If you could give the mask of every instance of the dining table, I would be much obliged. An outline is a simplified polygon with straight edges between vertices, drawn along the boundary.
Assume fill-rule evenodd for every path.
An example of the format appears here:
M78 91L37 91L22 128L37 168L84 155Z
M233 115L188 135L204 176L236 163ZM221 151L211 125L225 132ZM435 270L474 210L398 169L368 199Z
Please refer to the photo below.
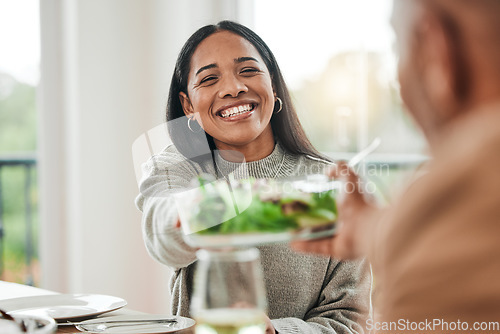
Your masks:
M13 298L43 296L47 296L61 294L58 292L40 288L17 283L4 281L0 280L0 301ZM140 316L149 317L153 315L141 311L130 309L126 307L123 307L116 310L104 313L92 318L95 319L104 319L108 317L121 316ZM72 325L59 325L55 333L58 334L69 333L76 334L83 333L74 326ZM194 333L192 328L181 330L172 333L190 334Z

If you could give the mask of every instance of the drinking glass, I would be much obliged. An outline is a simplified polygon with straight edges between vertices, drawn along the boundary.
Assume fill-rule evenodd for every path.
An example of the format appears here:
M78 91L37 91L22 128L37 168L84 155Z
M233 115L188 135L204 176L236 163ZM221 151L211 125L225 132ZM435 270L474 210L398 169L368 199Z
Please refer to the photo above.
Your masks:
M196 321L195 334L264 334L267 304L259 253L255 247L246 249L226 250L198 250L197 255L198 260L194 280L194 288L191 305L191 314Z

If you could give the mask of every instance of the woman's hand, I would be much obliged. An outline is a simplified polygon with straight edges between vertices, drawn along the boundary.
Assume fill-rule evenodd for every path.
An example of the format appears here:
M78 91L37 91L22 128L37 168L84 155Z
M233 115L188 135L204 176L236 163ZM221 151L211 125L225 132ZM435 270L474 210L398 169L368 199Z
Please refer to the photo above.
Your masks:
M301 252L321 254L343 260L355 259L365 256L368 238L372 226L371 222L377 214L379 210L371 204L362 188L360 179L348 166L345 162L339 162L336 167L329 172L329 176L344 181L341 198L337 202L339 217L337 223L337 230L334 236L320 239L306 241L300 240L292 242L292 248Z
M269 317L266 314L266 320L265 318L266 325L266 329L265 333L268 334L276 334L276 331Z

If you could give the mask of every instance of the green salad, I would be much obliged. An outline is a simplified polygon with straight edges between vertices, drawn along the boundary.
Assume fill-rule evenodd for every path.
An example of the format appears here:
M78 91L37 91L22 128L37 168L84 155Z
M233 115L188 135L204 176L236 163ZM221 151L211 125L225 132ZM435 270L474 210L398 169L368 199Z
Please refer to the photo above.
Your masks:
M331 189L324 191L305 191L299 187L292 181L280 181L264 179L251 179L232 181L221 180L210 182L200 176L198 180L199 185L195 190L191 191L189 199L192 204L181 215L182 222L189 224L189 233L195 233L199 235L259 233L273 233L300 230L304 228L319 228L332 225L336 221L337 215L336 199L337 189Z

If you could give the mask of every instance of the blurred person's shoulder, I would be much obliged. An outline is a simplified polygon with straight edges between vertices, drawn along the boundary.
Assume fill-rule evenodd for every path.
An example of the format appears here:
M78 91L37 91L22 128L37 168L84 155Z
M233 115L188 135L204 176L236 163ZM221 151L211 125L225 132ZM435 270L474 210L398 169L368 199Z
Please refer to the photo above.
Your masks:
M471 158L483 159L489 157L500 155L500 151L497 145L496 149L492 149L492 145L496 145L500 140L500 102L496 104L487 106L468 113L452 124L445 132L442 138L441 144L436 151L436 158L445 163L448 161L461 160L467 161Z
M468 114L450 126L441 138L441 143L434 152L433 160L426 164L425 173L407 189L406 193L400 200L400 211L408 210L407 214L415 216L424 216L431 217L438 214L442 215L446 210L455 211L471 209L474 204L484 205L486 196L497 199L500 204L500 174L497 170L500 166L500 103ZM459 207L457 203L462 203L465 207Z
M434 160L430 163L428 173L415 182L394 206L386 220L379 230L378 247L384 250L375 256L379 264L380 281L384 281L381 294L384 312L391 317L403 317L409 315L421 319L429 317L448 319L467 313L467 319L485 319L493 315L488 303L493 302L500 306L500 285L487 283L483 278L500 276L500 258L491 256L500 252L500 245L496 240L500 232L500 172L500 104L471 113L456 122L442 138L441 146L435 151Z
M500 186L493 190L493 185L500 185L500 174L497 170L500 166L500 103L470 113L459 120L449 128L435 154L435 161L431 164L430 173L431 182L436 181L437 185L442 184L449 187L455 187L458 192L465 192L464 196L472 197L477 192L487 191L490 195L500 197ZM481 198L470 198L472 202Z

